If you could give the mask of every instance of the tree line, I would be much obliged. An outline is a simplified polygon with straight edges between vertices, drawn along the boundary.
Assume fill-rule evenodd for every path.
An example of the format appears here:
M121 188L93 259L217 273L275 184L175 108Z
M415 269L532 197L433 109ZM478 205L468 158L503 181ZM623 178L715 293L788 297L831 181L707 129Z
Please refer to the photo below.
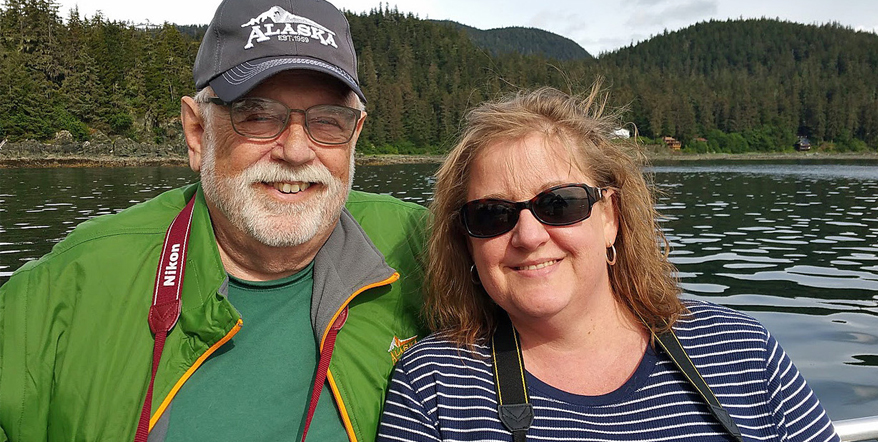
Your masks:
M366 13L347 13L359 58L359 73L370 116L357 148L364 153L440 153L448 148L459 131L462 117L468 107L516 88L549 85L573 92L587 91L594 79L602 76L613 106L624 108L623 120L641 136L653 141L669 135L681 141L686 150L727 152L790 150L799 135L837 150L878 150L878 35L850 30L837 24L805 25L769 19L704 22L593 58L560 60L532 54L510 53L475 44L464 29L454 24L424 20L383 5ZM166 24L146 29L98 15L83 18L75 8L63 16L55 0L5 0L0 11L0 140L49 140L64 129L78 141L109 137L125 137L148 143L180 143L179 97L195 93L191 70L204 27ZM527 39L527 33L509 37Z

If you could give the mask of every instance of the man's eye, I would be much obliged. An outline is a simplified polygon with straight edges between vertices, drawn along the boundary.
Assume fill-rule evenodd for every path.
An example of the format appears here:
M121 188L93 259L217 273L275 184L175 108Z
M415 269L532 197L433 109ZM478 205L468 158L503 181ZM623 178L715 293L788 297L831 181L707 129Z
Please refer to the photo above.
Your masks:
M252 113L245 116L242 121L249 122L259 122L274 121L279 120L279 117L276 115L268 113Z
M341 127L341 123L337 119L329 117L324 117L316 117L309 120L309 124L312 126L331 127Z

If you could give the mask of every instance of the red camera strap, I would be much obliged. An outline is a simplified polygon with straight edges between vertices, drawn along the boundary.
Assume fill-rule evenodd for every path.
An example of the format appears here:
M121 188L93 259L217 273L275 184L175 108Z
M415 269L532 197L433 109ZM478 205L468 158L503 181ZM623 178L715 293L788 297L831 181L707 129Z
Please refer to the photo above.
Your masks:
M154 382L163 349L168 332L174 327L180 315L181 307L180 297L182 288L191 222L195 199L194 195L187 205L177 216L169 227L165 237L162 253L157 270L153 302L149 312L148 320L151 331L155 334L152 371L150 380L135 437L135 442L146 442L148 437L150 416Z
M318 402L324 383L326 379L337 335L343 326L348 316L348 310L346 306L339 314L333 323L324 341L324 347L318 365L314 383L312 389L308 412L305 424L303 431L302 442L304 442Z

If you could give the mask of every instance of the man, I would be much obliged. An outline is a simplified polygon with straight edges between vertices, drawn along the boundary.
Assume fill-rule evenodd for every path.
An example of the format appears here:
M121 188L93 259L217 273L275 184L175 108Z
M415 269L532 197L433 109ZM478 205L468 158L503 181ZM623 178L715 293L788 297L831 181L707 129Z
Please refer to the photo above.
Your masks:
M356 58L347 21L340 12L324 0L224 0L208 29L193 67L198 95L182 99L181 116L192 169L201 173L201 184L173 190L122 212L84 222L46 256L20 268L0 290L0 441L56 441L300 440L307 426L309 440L373 440L388 378L398 354L422 334L417 317L421 279L417 258L423 243L424 209L389 197L351 191L354 147L366 117L356 71Z

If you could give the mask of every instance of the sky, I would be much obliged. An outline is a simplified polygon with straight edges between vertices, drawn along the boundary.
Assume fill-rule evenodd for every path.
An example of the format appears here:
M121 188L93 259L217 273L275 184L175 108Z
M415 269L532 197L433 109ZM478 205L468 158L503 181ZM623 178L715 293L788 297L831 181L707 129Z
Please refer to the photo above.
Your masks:
M512 26L540 28L572 39L594 56L645 40L660 33L681 29L702 21L765 17L806 24L838 23L856 30L878 33L878 1L874 0L601 0L595 1L573 0L396 0L331 0L337 7L354 12L367 12L383 3L424 19L451 20L484 30ZM78 6L80 16L92 17L99 11L109 20L130 21L136 24L143 23L209 24L219 0L59 0L61 17L66 18L73 7Z

